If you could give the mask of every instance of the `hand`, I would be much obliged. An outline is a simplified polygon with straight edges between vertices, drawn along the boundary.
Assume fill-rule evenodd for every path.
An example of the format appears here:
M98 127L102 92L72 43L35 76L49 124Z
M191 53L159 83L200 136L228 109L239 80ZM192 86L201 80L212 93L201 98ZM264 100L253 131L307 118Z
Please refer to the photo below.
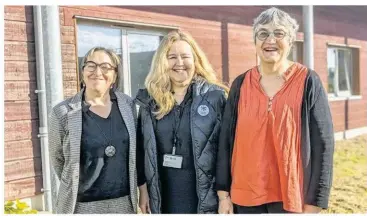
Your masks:
M151 212L149 204L149 197L146 184L145 184L139 187L139 207L141 210L143 214L150 214Z
M219 201L219 206L218 213L221 214L233 214L233 205L231 201L230 197L226 197L228 198L225 198Z
M303 208L303 213L321 213L319 212L323 209L317 206L309 205L305 204Z

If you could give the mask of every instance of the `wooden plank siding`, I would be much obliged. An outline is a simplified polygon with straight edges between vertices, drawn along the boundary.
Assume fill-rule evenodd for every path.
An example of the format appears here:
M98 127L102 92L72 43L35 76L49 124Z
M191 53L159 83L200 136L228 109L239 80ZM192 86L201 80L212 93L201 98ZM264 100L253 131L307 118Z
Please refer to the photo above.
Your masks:
M39 140L37 136L38 132L38 109L37 96L34 91L37 89L36 80L36 63L34 37L33 14L32 6L4 6L4 64L5 68L4 81L4 100L5 118L4 131L5 135L4 152L5 158L4 162L5 184L5 200L30 197L41 193L42 183L42 166Z

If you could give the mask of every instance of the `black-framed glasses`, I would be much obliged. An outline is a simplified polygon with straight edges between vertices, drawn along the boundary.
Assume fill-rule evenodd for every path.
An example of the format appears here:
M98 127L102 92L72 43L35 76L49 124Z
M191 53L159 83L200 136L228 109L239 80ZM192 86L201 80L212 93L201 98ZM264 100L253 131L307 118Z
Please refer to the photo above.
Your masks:
M88 61L88 63L87 61L83 67L83 69L89 72L94 72L98 69L96 68L99 67L101 69L102 73L107 74L109 71L117 69L115 68L117 67L113 67L111 64L107 63L104 63L98 64L92 61Z
M284 30L278 29L271 32L270 32L266 30L259 30L256 34L256 38L260 40L260 41L264 41L271 35L277 40L282 40L287 34Z

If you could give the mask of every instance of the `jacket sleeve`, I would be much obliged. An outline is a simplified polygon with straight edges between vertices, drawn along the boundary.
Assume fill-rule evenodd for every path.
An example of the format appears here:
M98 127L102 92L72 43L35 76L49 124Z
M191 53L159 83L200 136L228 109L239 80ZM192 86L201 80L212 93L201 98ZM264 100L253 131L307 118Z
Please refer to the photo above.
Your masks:
M229 192L231 184L231 177L230 170L231 172L230 162L231 158L230 157L230 150L231 142L233 134L231 134L231 127L234 123L233 118L234 113L233 112L234 108L236 107L235 102L235 94L238 90L236 86L238 85L238 78L233 83L231 87L227 101L225 104L219 138L217 157L216 176L216 187L215 185L216 190L226 191Z
M137 122L137 134L136 139L137 137L136 144L137 142L136 154L137 174L138 182L138 186L145 184L146 180L144 169L144 161L145 157L144 150L144 144L142 128L142 117L141 110L142 108L140 106Z
M49 151L51 164L53 167L56 174L60 181L64 165L65 159L64 161L63 148L63 144L62 144L65 133L60 120L57 116L55 112L55 109L52 109L49 119Z
M311 152L311 177L307 195L306 196L305 203L326 209L328 205L329 196L332 182L333 168L334 138L333 124L329 105L327 95L317 74L313 83L314 103L310 106L309 121L310 140Z

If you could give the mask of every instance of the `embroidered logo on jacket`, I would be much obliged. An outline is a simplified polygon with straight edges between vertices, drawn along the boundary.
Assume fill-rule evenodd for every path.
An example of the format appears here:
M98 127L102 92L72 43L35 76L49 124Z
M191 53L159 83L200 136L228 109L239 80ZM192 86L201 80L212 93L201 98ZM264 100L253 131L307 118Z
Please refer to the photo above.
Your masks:
M207 116L209 113L209 107L205 105L201 105L199 106L197 111L199 115L203 116Z

